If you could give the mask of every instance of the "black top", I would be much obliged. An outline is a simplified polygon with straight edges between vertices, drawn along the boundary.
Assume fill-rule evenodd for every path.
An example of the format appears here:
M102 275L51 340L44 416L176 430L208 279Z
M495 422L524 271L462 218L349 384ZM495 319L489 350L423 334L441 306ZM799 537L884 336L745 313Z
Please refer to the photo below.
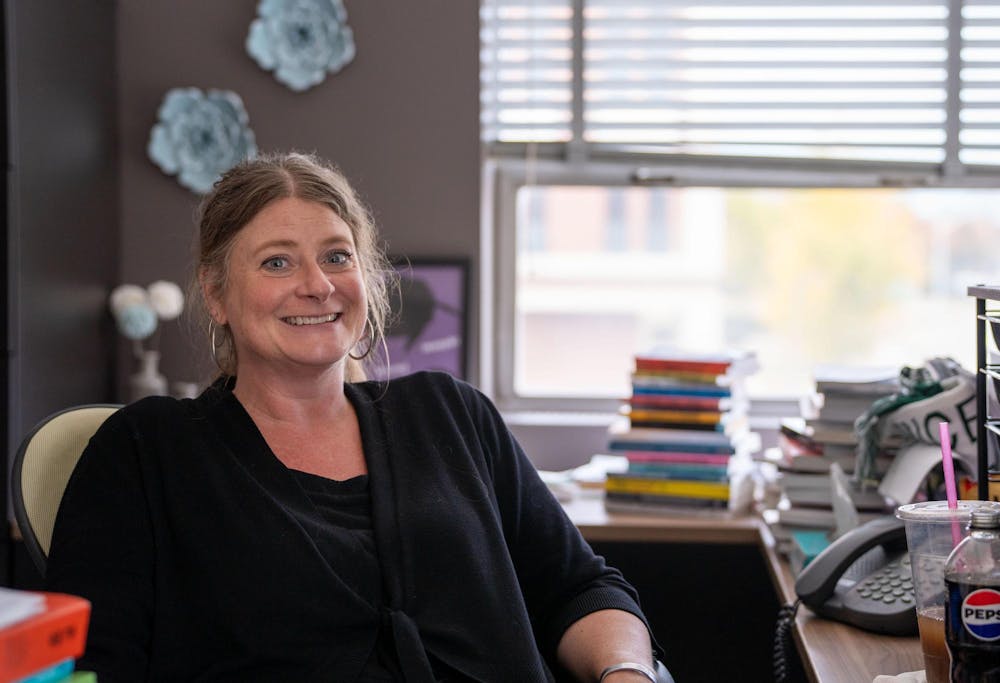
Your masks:
M382 605L381 573L373 533L367 474L344 481L338 481L296 470L290 470L316 509L317 516L302 520L309 534L315 539L317 550L351 589L374 607Z
M369 479L372 537L355 528L332 539L321 528L322 512L295 475L276 458L231 390L218 384L192 400L146 398L112 415L92 439L69 481L55 525L47 575L47 589L85 596L93 605L87 651L78 667L96 671L101 683L147 681L358 681L382 635L391 634L392 653L409 681L434 681L433 660L471 679L485 681L546 681L560 636L571 623L594 610L617 607L641 616L633 589L586 544L542 482L488 400L468 385L438 373L420 373L390 382L346 385L345 390L358 416ZM357 571L373 540L381 582Z
M376 610L382 606L382 577L373 534L367 474L342 481L334 480L301 471L290 470L319 513L317 518L305 521L311 527L310 532L317 540L317 548L327 562L336 569L340 577ZM373 649L363 669L359 681L396 681L399 671L390 634L380 630Z
M372 606L378 609L382 607L382 576L374 540L367 474L340 481L296 470L290 470L322 516L315 520L314 535L323 540L317 545L330 564L337 567L338 572L359 594L369 596ZM374 648L360 675L359 681L371 682L404 680L395 651L391 629L380 629ZM468 680L430 654L429 658L435 679L453 681Z

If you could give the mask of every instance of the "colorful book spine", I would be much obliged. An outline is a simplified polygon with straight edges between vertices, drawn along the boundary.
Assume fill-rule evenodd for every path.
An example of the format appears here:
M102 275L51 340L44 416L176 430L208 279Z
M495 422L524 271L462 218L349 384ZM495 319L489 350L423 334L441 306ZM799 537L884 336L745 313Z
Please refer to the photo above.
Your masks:
M70 657L54 665L41 670L21 679L17 679L14 683L62 683L68 680L74 670L75 660Z
M651 511L655 511L657 507L661 507L668 511L672 509L687 508L726 508L729 502L724 500L670 496L664 495L611 491L607 491L606 498L609 509L616 509L624 511L637 511L641 508ZM620 504L636 507L625 508L616 506Z
M665 358L642 356L636 356L635 361L636 369L642 371L686 371L709 375L716 375L725 374L732 364L730 360L718 360L714 361L708 360L703 361L672 358Z
M629 462L628 474L655 476L665 479L676 480L709 481L722 482L728 481L728 466L686 464L670 464Z
M680 376L668 373L656 373L636 371L631 374L631 382L633 386L648 387L678 387L694 389L714 387L728 389L732 384L732 378L722 375Z
M644 394L639 393L630 397L627 402L632 409L657 409L679 411L721 411L728 410L731 406L731 400L727 398L704 397L676 395Z
M731 456L724 453L719 454L675 451L676 452L666 451L626 450L615 453L624 456L632 463L677 463L727 465Z
M729 497L729 483L682 480L669 480L656 477L646 477L637 475L633 473L619 474L608 474L605 488L607 492L669 496L680 498L694 498L727 501Z
M633 382L633 394L636 395L701 397L729 398L732 394L729 388L725 387L702 384L665 383L658 381L649 381Z
M691 383L716 384L726 379L726 376L708 372L700 372L692 370L666 370L636 369L633 379L641 379L671 381Z
M673 429L706 432L727 433L726 425L720 424L709 424L694 422L661 421L656 420L631 418L631 424L635 427L646 428Z
M646 441L612 438L609 444L609 450L614 452L638 450L668 452L675 452L682 451L691 453L714 454L732 454L737 451L731 443L695 443L679 441L650 442Z
M645 426L633 426L626 430L612 428L611 438L635 443L670 444L732 445L742 439L744 427L737 429L729 429L725 432L721 432L678 428L664 429ZM688 450L681 448L675 450Z
M69 595L54 593L45 593L45 610L0 630L0 681L14 681L39 672L67 659L80 657L84 651L90 614L90 603L85 599Z
M630 417L634 421L676 422L686 424L702 424L712 426L729 422L728 414L717 411L710 411L676 410L653 408L632 407L623 407L622 412Z

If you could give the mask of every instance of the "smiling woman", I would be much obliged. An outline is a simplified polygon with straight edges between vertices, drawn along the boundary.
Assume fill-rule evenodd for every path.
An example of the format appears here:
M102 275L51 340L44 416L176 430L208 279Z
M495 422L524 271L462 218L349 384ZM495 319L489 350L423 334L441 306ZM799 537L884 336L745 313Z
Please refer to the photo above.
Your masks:
M388 308L387 270L369 217L342 175L312 157L290 154L245 161L224 175L203 203L197 270L204 306L214 326L221 377L195 400L152 397L129 405L107 420L84 452L64 496L53 534L47 577L48 589L84 596L93 604L87 651L79 666L97 672L102 682L184 680L551 681L560 669L580 681L652 681L652 639L633 588L582 540L488 400L473 387L442 372L422 372L385 381L360 381L356 365L382 337Z

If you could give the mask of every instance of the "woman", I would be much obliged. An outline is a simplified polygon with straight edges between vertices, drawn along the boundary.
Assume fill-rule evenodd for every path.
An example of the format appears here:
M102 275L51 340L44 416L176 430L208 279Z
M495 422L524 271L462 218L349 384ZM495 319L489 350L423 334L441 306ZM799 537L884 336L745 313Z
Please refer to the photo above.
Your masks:
M249 160L225 174L202 204L197 272L222 377L195 400L150 397L120 410L95 434L69 482L56 523L47 574L48 589L83 595L94 603L87 651L79 667L96 671L101 683L149 681L544 681L563 666L579 681L648 681L651 641L632 588L588 548L548 492L491 404L474 389L443 374L421 373L385 383L362 382L358 362L381 341L388 309L386 268L370 218L341 174L312 157L292 154Z

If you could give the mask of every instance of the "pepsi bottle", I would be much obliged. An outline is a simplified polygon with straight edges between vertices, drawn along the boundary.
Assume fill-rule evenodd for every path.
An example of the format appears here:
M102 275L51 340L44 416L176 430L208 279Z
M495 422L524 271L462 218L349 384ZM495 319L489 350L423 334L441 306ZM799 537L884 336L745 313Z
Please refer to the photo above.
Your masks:
M949 555L944 568L944 576L946 587L946 613L945 624L947 644L951 655L951 681L959 683L1000 683L1000 509L975 509L971 515L969 534Z

